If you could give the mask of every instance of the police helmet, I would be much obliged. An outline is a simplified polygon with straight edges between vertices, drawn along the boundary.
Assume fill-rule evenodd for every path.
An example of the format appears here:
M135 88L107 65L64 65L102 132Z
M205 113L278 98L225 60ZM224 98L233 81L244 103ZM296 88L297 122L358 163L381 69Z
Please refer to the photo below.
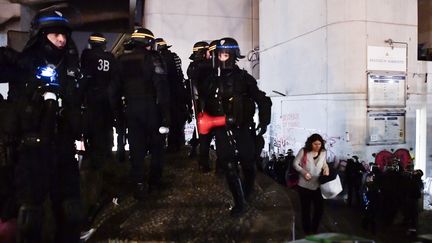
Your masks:
M64 17L62 13L56 10L55 11L49 10L51 11L42 11L36 14L31 22L30 33L30 38L25 47L24 50L30 48L40 41L44 42L46 38L45 35L51 33L60 33L69 36L71 31L72 30L68 19Z
M245 58L240 53L239 45L235 39L228 37L226 37L219 40L216 47L216 54L219 55L222 53L228 53L230 58L226 59L228 60L222 61L218 59L218 64L220 68L225 69L230 69L234 68L236 61L240 58Z
M104 47L106 45L107 41L103 34L94 32L96 33L92 33L89 37L88 42L91 47Z
M167 44L163 38L156 38L155 41L155 45L154 50L159 51L165 50L171 47L171 45L167 45Z
M42 34L55 33L70 34L71 30L71 27L68 19L64 17L60 11L54 10L56 11L43 11L38 13L33 19L31 23L30 32L31 36L29 37L32 38L38 35Z
M151 31L145 28L139 27L133 32L131 36L131 40L133 44L140 44L145 46L149 46L153 45L155 37Z
M210 56L210 60L211 58L213 68L215 68L217 64L217 54L216 49L217 43L220 41L218 40L214 40L210 42L208 50L209 50Z
M225 38L220 39L218 43L217 44L216 48L218 52L226 51L235 57L240 59L246 57L240 54L240 49L237 41L233 38L229 37L225 37Z
M207 42L203 41L198 41L200 42L196 42L193 46L193 48L191 56L188 58L191 60L199 60L204 59L209 46Z
M214 53L216 49L217 43L220 41L218 40L214 40L210 42L209 47L210 48L208 48L211 53L213 52Z

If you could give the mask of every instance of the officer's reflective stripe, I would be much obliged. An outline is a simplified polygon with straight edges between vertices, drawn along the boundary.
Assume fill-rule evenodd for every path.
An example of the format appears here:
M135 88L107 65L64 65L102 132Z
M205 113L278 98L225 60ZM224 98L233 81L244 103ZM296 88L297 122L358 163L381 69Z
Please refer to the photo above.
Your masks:
M106 39L102 37L94 36L90 36L89 40L90 39L92 41L101 42L105 42Z
M204 46L200 47L194 47L193 50L194 52L200 50L198 49L208 48L208 46Z
M217 48L222 49L232 49L239 48L239 46L238 45L226 46L219 46L218 44Z
M143 33L132 33L132 36L130 37L135 38L144 38L148 37L154 39L154 36L152 35L147 34Z
M39 22L52 21L61 21L69 23L67 22L70 22L66 19L62 17L46 17L38 19Z

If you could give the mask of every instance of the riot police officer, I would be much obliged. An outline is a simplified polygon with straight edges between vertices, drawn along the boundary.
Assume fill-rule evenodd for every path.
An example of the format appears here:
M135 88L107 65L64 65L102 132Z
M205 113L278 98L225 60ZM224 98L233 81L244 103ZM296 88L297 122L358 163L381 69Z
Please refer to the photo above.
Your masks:
M132 51L119 56L119 60L121 72L121 77L115 88L114 99L117 100L123 95L126 100L126 117L128 125L131 163L131 174L132 180L135 184L135 188L134 197L141 200L145 195L144 170L144 160L148 151L150 152L151 156L150 168L148 182L148 189L150 192L160 188L160 184L162 175L165 138L164 134L167 132L170 123L169 102L170 102L169 87L163 62L159 54L151 49L154 43L154 35L150 30L143 28L138 28L131 34L131 39Z
M16 218L18 211L16 203L14 180L14 173L17 160L17 146L19 141L17 137L17 124L15 112L16 110L16 101L22 91L22 85L20 85L16 82L16 62L20 53L9 47L0 47L0 82L8 82L9 86L8 96L6 101L1 94L0 97L0 180L0 221L12 223L14 218Z
M99 33L94 33L89 36L88 42L90 46L82 52L81 59L81 65L85 80L81 87L84 93L84 104L86 108L84 119L84 134L86 149L93 167L97 169L101 167L104 160L111 155L113 138L113 134L112 129L114 120L110 103L108 91L109 86L116 76L118 72L116 65L116 61L113 54L106 51L106 46L107 42L104 36Z
M209 77L212 72L213 68L211 64L208 59L209 56L208 53L209 46L207 42L203 41L200 41L195 43L193 47L193 51L190 57L189 57L192 61L188 67L187 74L189 81L187 84L191 94L190 98L193 102L195 104L194 107L196 114L202 110L202 100L201 94L206 83L206 79ZM211 141L211 135L200 135L200 138L198 138L195 129L192 139L190 140L191 150L189 153L189 157L195 157L197 148L201 141ZM210 171L210 166L207 158L207 161L202 161L199 158L199 165L201 169L205 172ZM200 150L207 151L207 157L203 153L201 157L203 156L208 158L208 151L210 143L206 148L200 146Z
M23 93L25 84L18 79L17 78L17 74L16 65L19 58L19 52L15 50L10 47L6 46L7 47L0 47L0 83L8 83L8 92L7 101L15 102Z
M221 75L213 75L205 96L205 104L204 111L213 116L226 116L227 126L217 127L213 129L216 139L216 152L225 173L229 188L233 196L235 206L231 207L231 216L239 216L245 211L245 197L249 198L253 192L256 173L254 150L255 150L255 125L253 119L255 111L255 104L258 104L259 114L259 123L257 127L258 134L264 134L270 121L271 105L271 100L266 96L264 92L258 89L256 80L244 70L242 70L236 65L237 59L245 57L240 54L239 45L235 39L227 37L219 40L216 47L216 52L218 59L218 72ZM244 180L241 181L238 170L238 162L240 162Z
M85 147L85 155L81 165L83 182L91 184L83 190L85 206L89 207L89 222L91 222L95 211L97 211L97 201L102 201L103 181L103 168L106 161L111 157L113 142L113 133L112 128L114 124L114 118L110 104L109 93L109 88L111 84L118 75L118 70L115 57L111 52L106 51L107 40L102 33L93 33L89 36L88 43L88 48L83 51L81 55L81 66L84 77L80 87L83 93L83 104L85 108L83 118L83 135Z
M16 204L14 180L14 173L16 162L16 134L14 130L14 126L15 122L11 120L11 114L13 107L10 103L4 100L2 95L0 95L0 118L0 229L0 239L8 240L13 235L5 229L9 226L13 226L17 223L14 219L17 217L18 209Z
M199 112L203 111L204 107L204 102L205 98L204 95L209 85L209 81L208 77L215 72L216 68L216 47L218 40L213 40L209 45L206 52L205 60L199 62L198 67L195 67L198 74L198 78L192 80L195 88L197 89L198 97L197 95L198 111ZM211 170L211 162L209 158L209 152L211 143L214 137L214 133L210 132L209 134L200 134L199 139L199 154L198 161L201 168L203 172L207 172ZM222 170L218 158L216 161L216 173L220 174ZM192 66L190 72L194 71L193 66Z
M175 152L179 150L185 142L184 126L186 121L188 118L188 100L187 91L185 86L183 73L181 67L181 60L177 54L169 50L170 46L169 47L163 38L155 38L155 49L161 56L166 66L167 78L169 83L170 93L170 104L171 122L170 131L168 137L168 151Z
M82 217L80 193L78 163L75 158L75 140L79 136L80 104L78 90L78 81L80 77L78 67L79 62L77 50L70 36L71 30L68 20L58 11L44 11L37 14L31 24L31 35L18 62L20 71L18 74L25 85L24 95L19 99L18 116L19 133L22 139L18 149L19 155L18 163L16 167L16 193L20 207L18 218L18 242L46 242L41 235L44 220L43 203L49 195L55 220L55 242L79 242L79 230Z

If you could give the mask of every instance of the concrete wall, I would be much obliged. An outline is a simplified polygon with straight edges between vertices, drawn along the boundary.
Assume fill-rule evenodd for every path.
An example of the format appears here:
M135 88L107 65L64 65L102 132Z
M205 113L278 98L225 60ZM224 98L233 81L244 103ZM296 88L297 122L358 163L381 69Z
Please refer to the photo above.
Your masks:
M330 152L338 158L346 158L348 154L356 154L364 161L373 161L372 154L383 149L411 148L415 149L415 123L416 109L427 106L427 85L424 81L427 68L425 63L417 61L417 0L315 0L311 1L293 0L262 0L260 4L260 74L262 88L274 98L272 126L268 139L272 143L270 147L276 144L279 149L293 148L296 152L303 145L307 136L314 132L322 133L331 145ZM367 46L389 46L383 41L390 38L398 42L405 42L408 47L408 57L406 121L406 143L397 145L376 146L367 146ZM428 110L428 124L431 124L430 107ZM431 139L429 135L428 151L431 151ZM279 96L273 90L277 91L288 96ZM429 165L432 159L428 154ZM406 45L394 45L399 48Z
M145 1L144 14L144 25L152 31L156 37L161 37L165 39L169 45L174 46L170 49L177 53L182 60L184 73L186 73L187 67L190 61L188 58L192 51L193 44L198 41L203 40L210 40L218 39L229 36L235 38L239 43L242 54L246 54L255 47L258 47L259 40L258 39L258 0L238 0L234 1L228 0L155 0L153 1ZM243 59L239 65L250 71L251 71L251 65L247 60Z

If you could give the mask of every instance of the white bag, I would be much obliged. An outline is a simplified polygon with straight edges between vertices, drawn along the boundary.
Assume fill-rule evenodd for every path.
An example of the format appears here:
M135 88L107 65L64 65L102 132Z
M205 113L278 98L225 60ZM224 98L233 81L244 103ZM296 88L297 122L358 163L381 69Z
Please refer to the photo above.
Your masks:
M428 195L432 196L432 177L427 177L424 181L424 193Z
M341 191L342 193L342 185L338 174L336 177L334 180L332 180L320 185L321 193L324 199L330 199L336 197Z

